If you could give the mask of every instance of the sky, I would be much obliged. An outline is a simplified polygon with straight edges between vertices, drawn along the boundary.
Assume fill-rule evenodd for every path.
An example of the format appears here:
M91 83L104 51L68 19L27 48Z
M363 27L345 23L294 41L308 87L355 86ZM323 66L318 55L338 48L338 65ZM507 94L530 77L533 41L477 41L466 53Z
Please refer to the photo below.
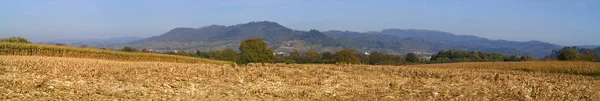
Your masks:
M211 25L233 25L255 21L273 21L292 29L303 30L317 29L322 31L333 30L341 30L365 32L370 31L378 31L389 28L438 30L463 35L473 35L496 40L497 39L516 41L524 41L537 40L560 45L600 45L600 0L410 0L276 0L117 0L1 0L0 5L0 37L21 36L35 42L65 39L82 39L139 36L146 37L160 35L176 27L191 27L196 28Z

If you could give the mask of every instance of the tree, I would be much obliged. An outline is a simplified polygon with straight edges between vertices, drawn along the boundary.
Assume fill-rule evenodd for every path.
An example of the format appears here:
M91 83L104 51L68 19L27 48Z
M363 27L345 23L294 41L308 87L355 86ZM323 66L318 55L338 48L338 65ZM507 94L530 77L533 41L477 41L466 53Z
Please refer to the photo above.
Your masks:
M368 63L373 65L380 64L381 64L382 61L386 60L386 54L379 52L373 52L369 54L369 61Z
M289 56L293 58L300 57L301 55L301 53L297 50L295 50L291 52Z
M138 50L132 47L127 46L123 46L125 47L123 48L119 51L128 52L137 52Z
M287 57L287 60L293 60L297 63L313 63L318 62L319 59L321 59L321 55L319 54L315 51L308 51L304 54L301 54L298 50L294 50L294 51L290 53L289 57Z
M521 61L521 57L516 55L512 55L514 56L506 57L504 58L507 58L503 60L505 61Z
M333 63L334 61L333 62L334 58L334 54L333 54L330 52L325 52L321 53L322 60L321 58L320 62L323 63Z
M599 56L600 58L600 47L596 48L591 51L596 54L595 55L598 61L600 61Z
M238 60L239 58L239 57L238 53L234 50L230 48L226 49L217 53L217 55L213 58L220 60L230 61L234 62Z
M240 48L241 52L240 59L236 62L241 64L254 63L269 63L273 62L275 58L273 50L269 48L267 48L267 43L265 43L262 39L258 38L252 38L245 40L241 43Z
M335 53L334 55L334 59L336 63L341 63L356 64L360 63L360 59L358 57L356 53L355 55L355 50L349 49L346 48L346 49L341 50Z
M451 60L447 57L437 57L435 58L431 58L434 59L432 62L437 63L449 63L453 61Z
M210 54L207 52L202 52L199 50L197 50L195 54L196 54L197 57L206 58L210 58Z
M585 55L583 57L585 61L596 61L597 58L594 54L594 53L588 50L589 51L586 51Z
M577 60L577 54L578 54L576 49L563 49L558 57L558 60L567 61L573 61Z
M413 53L408 53L406 57L406 60L409 62L414 63L418 63L420 59L419 60L419 56L418 58L417 55Z
M368 55L368 63L374 65L400 65L405 63L405 59L398 55L394 55L386 54L382 52L373 52Z
M319 62L319 61L322 57L320 54L313 50L309 50L311 51L307 51L305 54L306 56L310 58L310 63L315 63Z
M531 56L523 56L522 58L521 56L521 61L531 61L535 59Z
M178 50L180 51L177 51L176 55L186 56L190 55L188 53L183 50Z
M144 53L150 53L150 51L148 49L144 48L140 51Z

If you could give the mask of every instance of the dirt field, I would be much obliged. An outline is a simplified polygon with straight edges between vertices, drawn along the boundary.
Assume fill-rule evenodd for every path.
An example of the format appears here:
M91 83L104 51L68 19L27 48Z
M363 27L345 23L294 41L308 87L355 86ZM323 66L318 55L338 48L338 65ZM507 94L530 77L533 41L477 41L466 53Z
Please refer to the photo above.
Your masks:
M582 62L539 62L499 63L464 63L429 65L397 66L339 65L313 65L251 64L247 66L146 62L127 62L91 59L24 56L0 56L0 99L11 100L40 100L63 99L88 100L123 99L190 100L426 100L526 100L600 100L600 80L596 74L600 67L600 63Z

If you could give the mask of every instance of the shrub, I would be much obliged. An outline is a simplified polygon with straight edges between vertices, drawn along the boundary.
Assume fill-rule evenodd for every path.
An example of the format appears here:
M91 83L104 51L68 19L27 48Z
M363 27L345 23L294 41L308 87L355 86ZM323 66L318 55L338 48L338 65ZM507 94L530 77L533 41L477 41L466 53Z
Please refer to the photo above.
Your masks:
M148 49L144 48L140 51L144 53L150 53L150 51Z
M593 53L594 52L588 51L587 50L584 56L583 55L583 60L588 61L593 61L591 62L596 61L596 57L597 58Z
M176 52L176 55L186 56L190 56L189 55L186 51L182 50L180 50Z
M297 62L294 60L288 59L283 61L285 62L283 63L288 64L295 64Z
M521 56L521 61L531 61L535 59L531 56L523 56L522 58Z
M3 42L11 42L26 43L32 43L26 39L22 37L20 37L16 36L18 37L12 37L1 39L0 40Z
M127 46L123 46L125 47L123 48L119 51L128 52L137 52L138 50L132 47Z
M236 62L239 58L239 56L237 52L235 50L228 48L229 49L224 49L226 50L216 52L216 56L215 54L214 59L221 60Z
M355 55L355 50L349 49L344 49L339 51L334 54L334 59L336 62L337 63L341 63L356 64L360 63L360 59L358 57L356 53Z

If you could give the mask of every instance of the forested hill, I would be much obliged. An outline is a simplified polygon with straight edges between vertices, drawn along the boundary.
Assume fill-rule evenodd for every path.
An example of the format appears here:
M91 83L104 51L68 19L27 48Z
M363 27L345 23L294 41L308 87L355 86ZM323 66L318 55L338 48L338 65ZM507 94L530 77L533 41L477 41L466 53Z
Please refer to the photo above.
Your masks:
M305 31L301 31L288 28L274 22L264 21L252 22L230 26L214 25L198 28L176 28L162 35L152 37L125 44L140 48L159 49L169 50L167 49L186 50L190 51L197 50L206 51L227 49L228 48L237 49L241 40L256 37L261 38L267 42L271 48L274 48L276 52L287 52L295 50L335 51L344 48L352 48L361 51L378 51L393 54L405 54L411 52L417 52L434 53L440 50L447 50L451 49L456 50L477 51L497 53L512 55L530 55L539 58L550 54L552 50L561 48L561 46L553 44L537 41L520 42L501 40L491 40L475 36L465 35L457 35L445 32L430 30L421 30L411 29L407 30L401 29L387 29L377 32L326 31L322 32L317 30Z
M484 52L499 53L513 55L530 55L539 58L549 54L555 49L560 49L562 46L554 44L538 41L519 42L515 41L499 40L492 40L470 35L456 35L451 33L432 30L408 29L385 29L378 32L373 31L364 33L345 31L327 31L327 35L345 40L354 40L357 42L370 42L369 38L374 38L375 42L376 43L388 41L384 39L393 39L397 40L408 39L420 39L423 41L415 41L392 44L373 44L376 45L380 45L391 46L385 48L392 48L399 47L393 45L403 44L408 45L412 48L408 48L408 50L415 49L430 50L435 51L452 49L455 50L480 51Z

